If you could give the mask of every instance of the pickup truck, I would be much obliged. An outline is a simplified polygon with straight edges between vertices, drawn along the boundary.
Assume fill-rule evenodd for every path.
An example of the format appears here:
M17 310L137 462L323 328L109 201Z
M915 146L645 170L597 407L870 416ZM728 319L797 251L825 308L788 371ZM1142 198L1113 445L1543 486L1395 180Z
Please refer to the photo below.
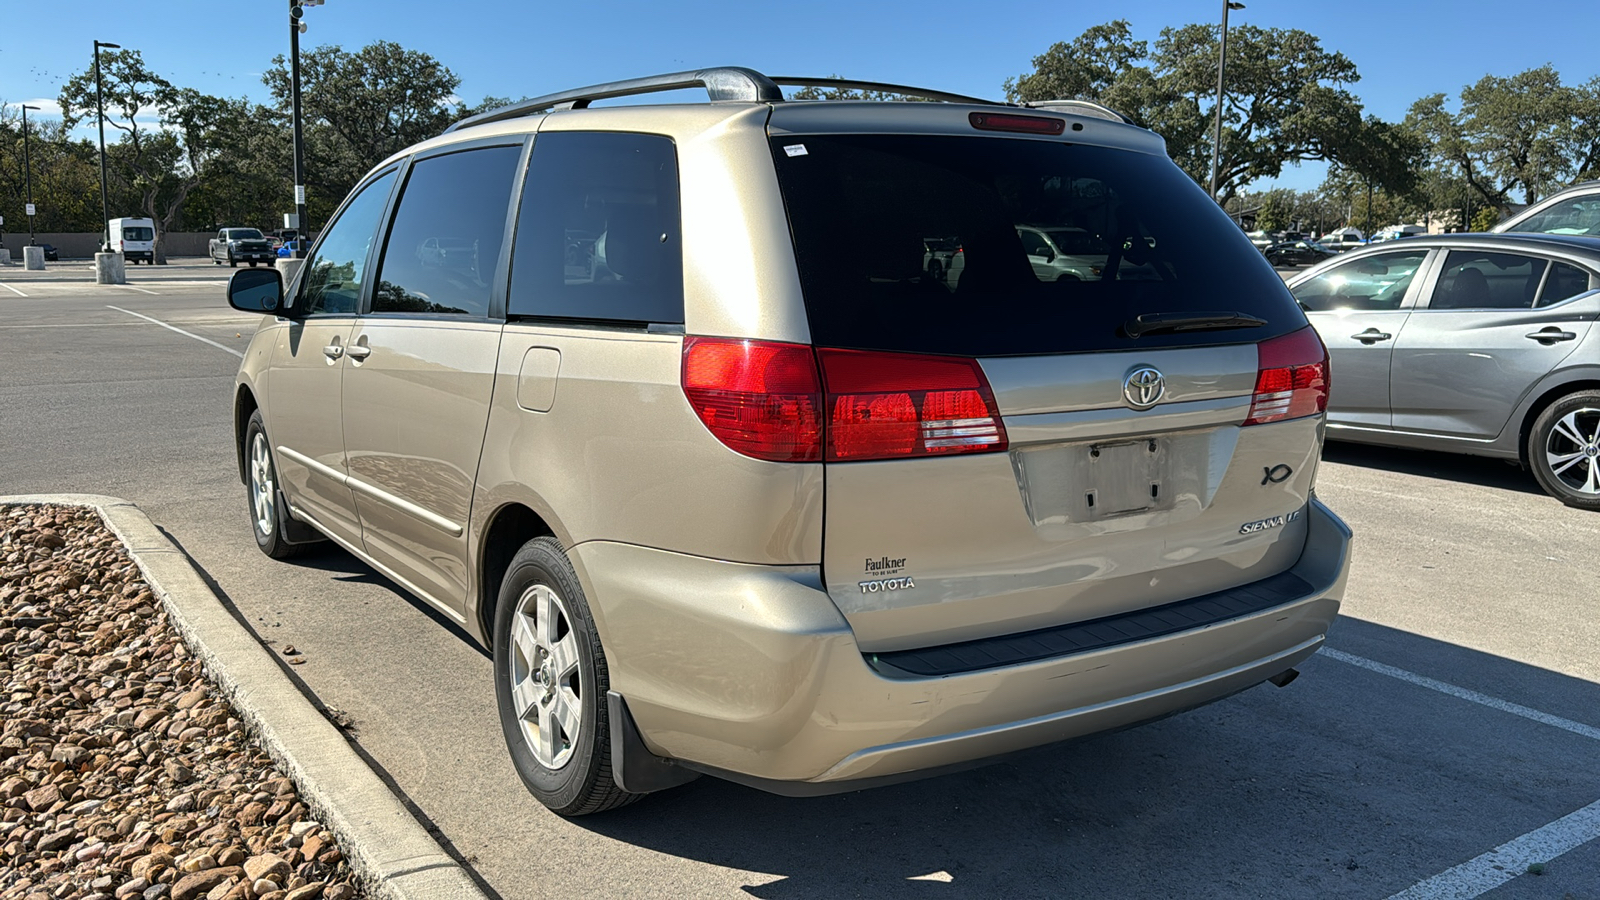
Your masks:
M219 230L217 236L209 241L209 255L216 265L225 262L230 266L236 266L240 262L248 262L253 268L258 262L270 264L275 260L275 254L268 239L257 228L227 227Z

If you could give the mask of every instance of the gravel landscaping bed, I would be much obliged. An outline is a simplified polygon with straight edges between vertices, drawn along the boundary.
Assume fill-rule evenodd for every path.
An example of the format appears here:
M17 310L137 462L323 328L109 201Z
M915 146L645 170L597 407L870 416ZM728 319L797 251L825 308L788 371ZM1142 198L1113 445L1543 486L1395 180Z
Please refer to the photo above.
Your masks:
M0 782L0 900L112 900L348 900L362 895L334 837L310 817L291 782L251 738L167 621L166 613L121 545L91 509L59 506L0 506Z

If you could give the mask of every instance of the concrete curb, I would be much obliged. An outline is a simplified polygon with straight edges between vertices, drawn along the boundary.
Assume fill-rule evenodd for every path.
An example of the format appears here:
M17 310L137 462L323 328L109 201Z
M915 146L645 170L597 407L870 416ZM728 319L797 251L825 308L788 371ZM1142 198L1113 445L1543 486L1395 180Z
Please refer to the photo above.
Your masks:
M176 630L264 747L296 785L309 808L334 833L367 893L384 900L489 900L460 864L442 849L339 732L296 687L267 649L226 610L181 550L170 541L136 505L116 497L84 494L0 495L0 505L47 504L92 507L123 544L164 606Z

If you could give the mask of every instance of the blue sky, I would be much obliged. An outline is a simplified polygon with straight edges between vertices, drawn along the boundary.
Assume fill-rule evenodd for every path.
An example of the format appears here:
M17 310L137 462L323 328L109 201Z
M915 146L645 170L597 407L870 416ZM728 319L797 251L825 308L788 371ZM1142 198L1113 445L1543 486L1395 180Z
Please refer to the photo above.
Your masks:
M1138 38L1153 41L1163 27L1217 19L1221 0L1123 0L1119 3L1015 0L925 0L915 3L872 3L819 0L799 4L714 2L709 0L537 3L502 0L329 0L307 12L306 47L335 42L351 49L381 38L433 54L462 78L459 96L472 103L487 95L529 95L595 82L709 65L734 64L782 75L830 74L927 86L998 99L1004 78L1028 71L1032 57L1091 26L1117 17L1129 19ZM1232 14L1231 22L1307 30L1355 61L1363 79L1352 87L1372 114L1398 120L1414 98L1437 91L1451 94L1486 74L1506 75L1551 62L1570 85L1600 75L1594 36L1600 28L1600 2L1591 0L1247 0L1248 8ZM63 81L90 63L94 38L142 50L148 64L176 83L216 94L267 99L259 77L275 54L288 52L287 0L146 3L81 0L73 4L10 3L0 25L0 101L54 100ZM1311 189L1324 171L1316 164L1286 170L1281 185Z

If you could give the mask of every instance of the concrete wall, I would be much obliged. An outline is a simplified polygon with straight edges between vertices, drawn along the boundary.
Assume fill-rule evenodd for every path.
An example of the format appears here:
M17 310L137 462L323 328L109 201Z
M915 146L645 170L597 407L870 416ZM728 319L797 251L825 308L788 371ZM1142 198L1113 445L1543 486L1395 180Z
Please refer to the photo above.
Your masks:
M36 233L35 242L41 244L48 243L56 247L61 259L91 259L99 246L101 238L100 233ZM191 233L169 233L164 236L164 250L169 257L206 256L208 248L208 241L215 236L215 232ZM28 244L27 232L6 231L3 244L13 260L20 261L22 257L22 247Z

